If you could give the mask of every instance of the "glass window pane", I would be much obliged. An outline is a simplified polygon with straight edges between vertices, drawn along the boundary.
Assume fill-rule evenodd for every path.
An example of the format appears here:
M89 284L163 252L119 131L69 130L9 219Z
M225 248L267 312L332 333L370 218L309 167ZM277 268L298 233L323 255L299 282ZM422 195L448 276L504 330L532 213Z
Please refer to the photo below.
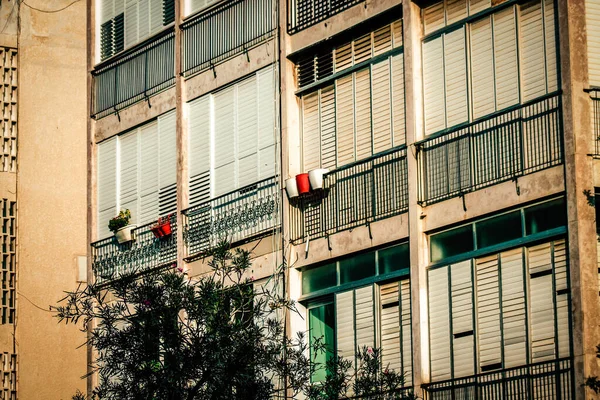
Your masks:
M520 210L476 223L477 245L478 250L479 249L522 237L521 222L521 217Z
M302 293L305 294L311 293L320 290L336 286L337 282L336 277L336 267L334 263L307 269L302 271Z
M333 303L330 303L309 309L309 330L310 356L314 369L311 378L312 382L319 382L325 380L327 373L325 368L327 361L333 357L335 346L335 332L334 328L335 320ZM321 338L325 347L325 351L315 351L314 346L315 340Z
M410 266L409 255L409 247L408 243L407 243L377 251L378 252L378 257L379 275L384 274L404 269L408 270Z
M339 261L340 275L340 284L348 283L376 275L375 274L375 252L370 252Z
M529 235L546 231L557 227L566 226L566 220L564 200L563 198L527 208L525 210L526 235Z
M444 232L430 236L430 240L431 262L435 262L445 258L474 250L473 236L472 229L472 225L468 225L457 228Z

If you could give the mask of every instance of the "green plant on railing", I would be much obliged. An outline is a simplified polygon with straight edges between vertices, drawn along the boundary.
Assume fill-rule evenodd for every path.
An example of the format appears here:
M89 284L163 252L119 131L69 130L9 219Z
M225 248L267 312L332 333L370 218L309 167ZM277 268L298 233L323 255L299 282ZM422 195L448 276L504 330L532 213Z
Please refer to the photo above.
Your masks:
M125 209L120 211L118 215L113 218L109 221L108 226L109 230L115 233L120 229L128 225L131 218L131 214L129 209Z

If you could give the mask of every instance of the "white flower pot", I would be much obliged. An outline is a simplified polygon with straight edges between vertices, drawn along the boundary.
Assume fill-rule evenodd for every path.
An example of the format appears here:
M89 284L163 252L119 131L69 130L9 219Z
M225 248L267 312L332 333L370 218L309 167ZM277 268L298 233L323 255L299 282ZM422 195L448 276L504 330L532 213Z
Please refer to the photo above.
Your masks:
M323 189L323 176L330 171L327 169L316 169L314 170L309 171L309 179L311 187L314 190L319 189Z
M286 191L289 198L291 199L299 196L296 180L295 178L290 178L285 181L285 183Z
M128 225L122 228L121 228L115 232L115 236L119 244L125 243L133 240L132 230L137 227L134 225Z

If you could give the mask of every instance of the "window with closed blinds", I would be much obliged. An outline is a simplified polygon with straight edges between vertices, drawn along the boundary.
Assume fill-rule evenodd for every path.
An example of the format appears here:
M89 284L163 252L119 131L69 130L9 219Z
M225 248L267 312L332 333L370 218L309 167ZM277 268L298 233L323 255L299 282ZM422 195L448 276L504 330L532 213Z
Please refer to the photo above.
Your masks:
M429 286L430 362L433 381L454 378L570 356L569 345L570 341L567 263L565 241L561 239L533 246L518 248L434 269L428 271Z
M111 234L107 226L109 220L117 214L119 210L130 209L132 218L130 223L140 225L149 223L161 216L165 216L176 211L176 143L175 112L170 112L161 116L156 120L139 128L98 144L98 187L97 191L98 201L98 237L103 238Z
M276 146L274 90L274 68L266 68L247 78L220 91L206 95L188 103L189 111L189 160L190 182L190 206L197 205L213 197L217 197L276 175Z
M586 27L587 43L588 67L589 80L589 85L592 87L600 87L600 3L594 0L585 0L585 7Z
M100 51L102 60L106 59L128 47L133 45L160 31L164 26L168 25L174 21L174 0L102 0L100 8Z
M479 1L475 4L473 0L468 4L464 1L448 1L434 5L424 10L426 33L431 33L422 44L425 129L427 134L432 134L465 122L469 122L516 104L529 101L557 90L558 85L554 4L552 0L536 0L504 8L492 14L462 25L449 32L435 33L449 22L456 22L472 14L473 8L482 10L489 7L489 2Z

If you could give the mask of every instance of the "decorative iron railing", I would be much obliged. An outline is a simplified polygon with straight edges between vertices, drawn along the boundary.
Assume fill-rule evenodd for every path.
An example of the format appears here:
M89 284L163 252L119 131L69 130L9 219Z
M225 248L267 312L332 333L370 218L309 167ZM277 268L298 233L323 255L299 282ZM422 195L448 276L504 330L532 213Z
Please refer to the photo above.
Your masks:
M574 398L572 361L566 358L553 361L537 363L524 366L449 380L422 385L427 400L450 399L473 400L479 399L484 400L502 400L506 399L525 400L569 400Z
M406 152L405 148L395 149L337 169L324 175L324 189L299 198L290 202L290 235L292 242L296 242L325 236L405 212L408 208L408 181Z
M142 100L148 100L150 96L173 85L175 81L174 29L170 29L163 32L142 43L114 59L110 59L97 67L92 73L94 80L94 88L92 110L93 117L100 118L120 110Z
M366 0L290 0L288 11L288 33L292 34L300 31L318 23L348 8L365 1Z
M215 198L211 200L189 208L182 212L184 224L183 236L188 256L192 257L209 249L220 240L227 240L232 243L243 241L253 238L277 228L277 211L279 207L279 199L277 177L272 177Z
M600 89L591 89L587 92L589 92L592 104L592 121L594 140L594 156L600 156Z
M237 54L244 52L273 35L275 30L273 0L238 0L230 2L221 2L214 7L191 18L182 24L183 70L183 75L188 76L205 69L209 68L218 63Z
M177 258L177 236L176 215L170 215L172 234L158 239L150 229L154 223L148 224L135 228L132 232L134 240L130 242L119 244L114 237L108 238L92 243L92 266L96 281L101 283L112 280L124 275L135 274L176 262Z
M562 163L563 159L561 96L557 92L524 104L510 108L470 123L451 129L417 144L419 152L419 200L426 205L508 180Z

